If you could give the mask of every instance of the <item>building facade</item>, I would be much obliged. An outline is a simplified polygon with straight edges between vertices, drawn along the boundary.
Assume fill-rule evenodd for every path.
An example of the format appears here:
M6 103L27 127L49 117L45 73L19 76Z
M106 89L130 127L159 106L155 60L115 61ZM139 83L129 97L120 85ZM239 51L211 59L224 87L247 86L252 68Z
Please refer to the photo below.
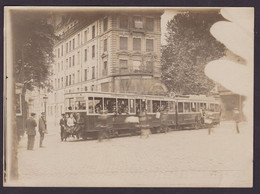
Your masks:
M55 58L55 62L52 67L52 73L51 82L53 86L53 91L48 95L47 114L50 117L57 116L64 112L64 93L83 91L95 91L129 93L154 94L162 94L168 91L160 81L161 77L161 18L162 12L152 12L140 12L108 13L100 14L91 18L78 20L74 19L63 21L57 26L56 32L60 39L55 46L54 50Z

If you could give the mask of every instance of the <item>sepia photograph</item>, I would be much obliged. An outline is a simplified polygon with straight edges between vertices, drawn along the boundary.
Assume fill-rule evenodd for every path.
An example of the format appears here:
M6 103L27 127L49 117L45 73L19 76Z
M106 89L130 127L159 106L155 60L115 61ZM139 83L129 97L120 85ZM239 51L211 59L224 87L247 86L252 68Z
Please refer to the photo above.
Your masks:
M71 6L4 6L4 90L3 117L4 121L3 134L3 187L176 187L253 188L253 140L254 128L253 124L254 68L254 7L139 7Z

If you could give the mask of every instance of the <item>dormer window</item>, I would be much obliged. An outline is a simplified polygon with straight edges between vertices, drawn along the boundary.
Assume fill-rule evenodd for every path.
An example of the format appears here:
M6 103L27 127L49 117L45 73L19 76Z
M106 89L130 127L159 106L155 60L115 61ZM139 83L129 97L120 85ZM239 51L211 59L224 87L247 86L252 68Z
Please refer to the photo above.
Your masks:
M139 29L143 29L143 22L141 17L135 17L133 18L134 20L134 28Z

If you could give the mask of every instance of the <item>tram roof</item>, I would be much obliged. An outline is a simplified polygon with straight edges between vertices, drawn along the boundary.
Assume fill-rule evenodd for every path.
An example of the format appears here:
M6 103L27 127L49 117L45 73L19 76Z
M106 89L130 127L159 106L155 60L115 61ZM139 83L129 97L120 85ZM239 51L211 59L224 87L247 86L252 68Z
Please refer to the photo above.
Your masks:
M88 94L89 97L91 94L100 96L103 95L104 95L104 97L124 97L124 98L131 97L135 97L140 98L144 97L166 99L186 100L204 101L215 101L215 98L211 96L209 97L208 97L204 95L178 95L174 97L157 95L142 94L128 93L114 93L108 92L90 91L85 91L81 92L75 92L65 93L65 95L77 95L79 94L80 96L84 94Z

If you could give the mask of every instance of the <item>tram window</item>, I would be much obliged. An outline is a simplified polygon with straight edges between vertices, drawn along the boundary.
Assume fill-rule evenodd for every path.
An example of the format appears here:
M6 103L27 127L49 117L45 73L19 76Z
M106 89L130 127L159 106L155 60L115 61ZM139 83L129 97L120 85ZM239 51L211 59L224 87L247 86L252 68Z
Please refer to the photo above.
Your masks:
M141 111L143 114L146 110L146 100L145 99L141 99Z
M94 113L93 108L93 97L89 97L88 100L88 105L89 113Z
M191 110L192 112L196 112L197 108L196 107L197 104L195 102L191 102Z
M160 107L160 101L153 100L152 103L153 113L157 113L155 112L159 111Z
M147 111L148 113L152 113L152 101L151 100L147 100Z
M190 103L189 102L185 102L184 105L184 112L190 112Z
M168 102L166 101L161 101L161 111L164 111L167 107L168 109Z
M75 110L86 110L86 103L84 97L77 97L75 103Z
M168 103L169 111L170 113L174 113L175 111L175 105L173 101L169 101Z
M100 97L95 97L94 100L95 113L100 113L101 110L103 110L103 105L102 98Z
M105 110L109 111L107 112L110 113L116 113L116 99L114 98L104 98L104 106Z
M129 103L130 107L129 105L130 113L135 113L135 106L134 99L130 99L129 102L130 100L130 105Z
M209 107L209 111L214 112L214 104L211 103Z
M216 112L220 112L220 108L219 104L215 104L215 110Z
M200 109L205 110L206 110L206 103L200 103Z
M183 112L183 103L182 102L178 102L178 112L181 113Z
M124 113L128 113L129 111L128 103L128 99L117 99L117 102L118 106L117 104L118 109L118 113L120 114Z
M69 98L68 101L69 99L68 106L68 110L74 110L75 102L74 103L74 98Z

